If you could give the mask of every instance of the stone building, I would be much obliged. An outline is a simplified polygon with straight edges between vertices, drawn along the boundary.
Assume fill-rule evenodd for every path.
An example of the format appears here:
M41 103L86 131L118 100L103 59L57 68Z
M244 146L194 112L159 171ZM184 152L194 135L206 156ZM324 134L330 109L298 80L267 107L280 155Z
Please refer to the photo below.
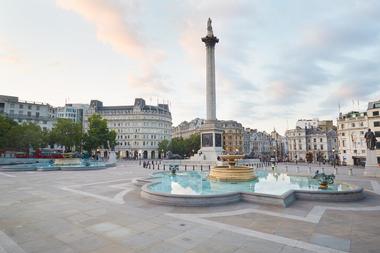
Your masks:
M264 161L270 160L270 158L272 154L272 139L270 135L264 131L262 132L255 129L252 133L250 143L251 141L252 150L252 154L254 158L256 158L260 159Z
M14 96L10 96L0 95L0 115L10 118L19 123L34 123L40 126L42 129L47 130L52 129L54 123L55 117L55 109L51 106L49 104L45 103L26 101L19 100L19 98Z
M232 120L224 121L226 120L219 120L218 122L220 126L223 131L223 137L224 151L231 154L236 153L243 154L243 139L244 129L242 125L242 124Z
M306 128L295 127L297 128L295 129L287 130L285 134L288 140L288 157L290 161L305 161L306 159L307 148L306 145L307 145L306 138Z
M369 128L374 132L377 139L376 148L377 161L380 163L380 100L372 102L368 103L367 113L368 123L368 128Z
M286 136L288 144L288 155L290 161L306 161L306 154L311 152L314 162L323 161L332 161L334 158L334 152L336 153L338 147L337 143L337 135L335 130L331 129L327 131L323 129L319 128L299 128L288 130L287 129Z
M287 142L285 137L280 135L275 129L271 132L271 149L272 157L274 157L279 161L283 161L287 160Z
M177 138L181 137L185 139L190 137L191 135L200 133L200 129L202 125L203 125L205 121L204 119L196 118L189 122L185 121L181 123L177 126L172 128L172 138Z
M117 143L114 151L118 152L121 158L146 159L153 159L161 157L162 151L158 150L158 145L161 140L171 140L172 120L171 114L167 104L159 104L156 106L150 105L146 105L145 100L141 98L136 98L134 105L120 106L103 106L102 101L92 100L89 108L84 115L83 125L85 130L88 129L88 118L95 113L100 114L107 122L109 129L116 131L117 135L116 139Z
M56 117L59 118L69 119L73 121L73 122L82 123L83 123L83 117L84 113L89 107L89 105L87 104L66 104L65 106L61 107L56 107Z
M336 128L333 124L333 120L320 120L317 118L313 118L315 119L299 119L296 123L296 127L309 129L312 128L316 129L317 128L321 129L321 130L326 132L333 129L334 130L336 130Z
M364 135L368 128L368 121L367 112L354 111L344 114L340 113L338 120L337 118L338 135L339 157L341 163L348 165L364 165L366 157L367 150Z
M241 123L235 121L229 120L217 120L215 124L223 131L223 149L228 153L244 153L244 148L243 143L244 129ZM200 134L201 128L206 120L197 118L189 122L185 121L181 123L177 126L172 128L172 138L180 137L185 138L189 138L193 134Z

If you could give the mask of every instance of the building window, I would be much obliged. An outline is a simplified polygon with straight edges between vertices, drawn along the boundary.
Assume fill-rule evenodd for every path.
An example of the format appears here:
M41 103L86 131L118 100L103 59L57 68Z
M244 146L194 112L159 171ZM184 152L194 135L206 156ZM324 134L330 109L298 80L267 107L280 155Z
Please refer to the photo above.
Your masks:
M351 127L355 127L355 123L350 124L353 126Z
M376 137L380 137L380 131L375 131L375 135Z
M323 141L321 137L320 140L321 143Z
M380 149L380 142L377 142L376 145L376 149Z
M316 138L315 139L314 137L313 142L316 142Z
M19 108L22 109L23 109L23 104L19 104Z
M27 113L28 118L29 117L31 117L31 112L29 110Z
M323 145L320 145L320 149L323 150Z
M375 127L379 127L380 125L380 121L375 121L374 124Z
M36 116L37 118L41 115L40 114L39 112L36 112Z
M341 124L341 129L344 129L344 124Z
M317 150L317 145L314 145L314 150Z
M343 153L346 153L346 150L343 150Z
M340 134L343 136L345 136L345 133Z
M32 106L30 105L28 105L28 109L31 110L32 108Z
M379 116L379 111L374 111L373 114L373 116Z
M13 104L12 102L10 105L10 108L14 108L15 106L14 102Z
M360 126L364 126L364 123L362 122L360 122Z

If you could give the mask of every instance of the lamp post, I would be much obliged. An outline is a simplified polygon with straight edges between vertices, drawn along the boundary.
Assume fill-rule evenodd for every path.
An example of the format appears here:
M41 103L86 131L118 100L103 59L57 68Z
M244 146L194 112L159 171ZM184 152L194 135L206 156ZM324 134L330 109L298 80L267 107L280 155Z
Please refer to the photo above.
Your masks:
M336 158L335 154L335 150L334 147L332 151L333 153L333 165L335 169L336 163Z

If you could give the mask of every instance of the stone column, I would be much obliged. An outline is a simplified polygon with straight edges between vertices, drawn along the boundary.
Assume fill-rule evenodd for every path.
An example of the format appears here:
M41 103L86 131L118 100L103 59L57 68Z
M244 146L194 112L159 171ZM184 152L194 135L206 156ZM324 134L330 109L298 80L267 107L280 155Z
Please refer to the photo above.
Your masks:
M215 80L215 44L219 42L219 39L213 35L211 24L211 19L209 19L207 28L208 32L206 36L201 39L205 43L206 49L206 102L207 114L206 121L216 121L216 103Z

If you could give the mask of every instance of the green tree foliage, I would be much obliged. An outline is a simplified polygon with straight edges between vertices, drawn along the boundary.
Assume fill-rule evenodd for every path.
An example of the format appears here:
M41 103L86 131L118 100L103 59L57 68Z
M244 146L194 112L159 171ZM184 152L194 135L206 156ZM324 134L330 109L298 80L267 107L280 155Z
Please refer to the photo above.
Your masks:
M200 149L200 135L198 134L194 134L189 137L190 138L184 139L181 137L177 138L173 138L167 146L167 140L161 141L159 144L159 150L164 149L166 153L166 151L170 151L174 154L178 154L182 156L186 156L189 157L195 153ZM166 149L161 147L165 147L166 144Z
M9 140L12 142L8 143L8 148L12 148L20 150L27 150L31 147L35 149L36 148L40 148L38 147L44 146L45 142L44 133L38 125L31 123L23 123L23 124L12 127L8 133Z
M84 135L84 149L90 153L94 150L101 148L108 148L108 142L112 149L116 144L116 131L110 131L107 126L107 121L97 114L94 114L88 119L89 123L89 127L88 131Z
M169 141L165 139L166 140L161 140L163 141L159 142L158 147L159 152L163 152L165 155L168 150L169 152L168 146L169 148Z
M58 119L56 123L50 133L50 143L53 143L65 146L66 150L71 152L73 147L80 147L82 140L82 125L79 123L73 122L72 120L68 119Z
M0 115L0 149L2 149L10 146L12 142L12 140L10 137L9 133L13 127L17 126L18 124L14 121L8 118L4 117Z

